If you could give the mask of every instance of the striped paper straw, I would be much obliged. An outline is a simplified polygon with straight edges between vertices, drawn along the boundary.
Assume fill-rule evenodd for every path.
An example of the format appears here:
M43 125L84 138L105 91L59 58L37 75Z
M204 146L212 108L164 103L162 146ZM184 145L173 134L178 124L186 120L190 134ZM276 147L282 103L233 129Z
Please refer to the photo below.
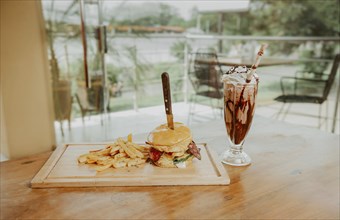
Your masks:
M246 81L248 84L251 81L252 77L260 62L261 58L264 53L264 51L267 47L269 45L265 44L262 44L258 52L254 63L251 67L250 71L248 71Z

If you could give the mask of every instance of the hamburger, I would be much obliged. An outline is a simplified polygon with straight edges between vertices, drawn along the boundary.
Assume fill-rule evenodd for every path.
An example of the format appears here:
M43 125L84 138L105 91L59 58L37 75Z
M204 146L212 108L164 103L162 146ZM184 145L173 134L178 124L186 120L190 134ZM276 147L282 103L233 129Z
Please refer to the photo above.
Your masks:
M157 166L165 168L184 168L190 165L194 157L200 160L201 158L200 152L192 138L191 132L189 128L183 124L175 121L173 130L168 127L167 124L163 124L154 129L148 136L146 143L150 145L150 149L149 156L151 162Z

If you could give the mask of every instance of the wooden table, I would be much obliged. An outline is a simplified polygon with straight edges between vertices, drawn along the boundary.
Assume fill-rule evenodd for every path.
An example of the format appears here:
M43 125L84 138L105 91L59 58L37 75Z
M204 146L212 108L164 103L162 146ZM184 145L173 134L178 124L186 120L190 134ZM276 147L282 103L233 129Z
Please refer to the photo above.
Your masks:
M51 153L45 153L21 159L1 163L1 219L27 218L34 219L137 219L249 219L253 218L262 219L339 219L339 135L330 134L315 129L296 126L265 118L256 116L245 144L245 149L253 160L253 164L247 167L235 167L225 166L231 179L231 184L227 186L131 187L74 188L40 189L30 189L29 184L36 172L40 169ZM206 141L218 154L225 150L227 140L222 119L191 128L197 141Z
M218 61L214 60L204 59L200 60L196 60L196 62L204 64L211 64L216 65L218 64L224 66L247 66L249 69L252 65L253 63L254 62L250 59L232 58L220 57L219 56ZM283 65L289 64L291 64L294 62L291 60L283 60L281 59L265 58L266 57L262 58L260 64L258 65L262 67L266 66Z

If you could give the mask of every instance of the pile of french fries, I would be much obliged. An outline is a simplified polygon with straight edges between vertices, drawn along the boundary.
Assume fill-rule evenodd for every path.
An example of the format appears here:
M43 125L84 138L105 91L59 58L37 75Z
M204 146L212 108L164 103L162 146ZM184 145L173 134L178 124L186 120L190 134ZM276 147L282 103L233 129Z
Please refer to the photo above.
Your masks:
M90 151L89 153L78 156L78 162L82 164L97 164L96 170L101 171L105 170L111 167L118 168L136 166L140 165L145 163L148 158L149 153L149 147L137 144L132 142L132 136L133 135L129 134L126 140L119 138L112 144L107 145L104 149Z

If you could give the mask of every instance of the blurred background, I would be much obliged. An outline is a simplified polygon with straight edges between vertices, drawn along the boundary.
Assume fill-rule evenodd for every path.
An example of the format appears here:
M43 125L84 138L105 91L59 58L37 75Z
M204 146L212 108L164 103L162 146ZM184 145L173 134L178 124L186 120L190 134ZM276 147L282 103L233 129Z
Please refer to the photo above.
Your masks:
M259 69L260 83L256 114L305 126L314 127L327 132L339 133L339 112L338 108L339 80L338 68L333 69L334 59L339 52L339 36L340 32L339 17L339 0L278 0L160 1L65 0L19 1L1 1L1 160L16 158L48 150L61 143L108 141L129 134L147 133L159 124L167 122L164 111L160 76L161 72L168 72L171 80L171 89L175 120L193 126L212 120L223 120L222 111L223 103L218 86L204 85L207 92L216 91L216 96L204 96L199 90L198 68L213 69L217 79L233 65L252 65L261 43L269 44ZM296 92L297 78L306 79L299 88L301 97L288 106L279 97L287 94L289 89ZM198 61L200 51L212 55L207 62ZM317 104L308 102L311 94L321 97ZM285 77L291 77L291 84L283 84Z

